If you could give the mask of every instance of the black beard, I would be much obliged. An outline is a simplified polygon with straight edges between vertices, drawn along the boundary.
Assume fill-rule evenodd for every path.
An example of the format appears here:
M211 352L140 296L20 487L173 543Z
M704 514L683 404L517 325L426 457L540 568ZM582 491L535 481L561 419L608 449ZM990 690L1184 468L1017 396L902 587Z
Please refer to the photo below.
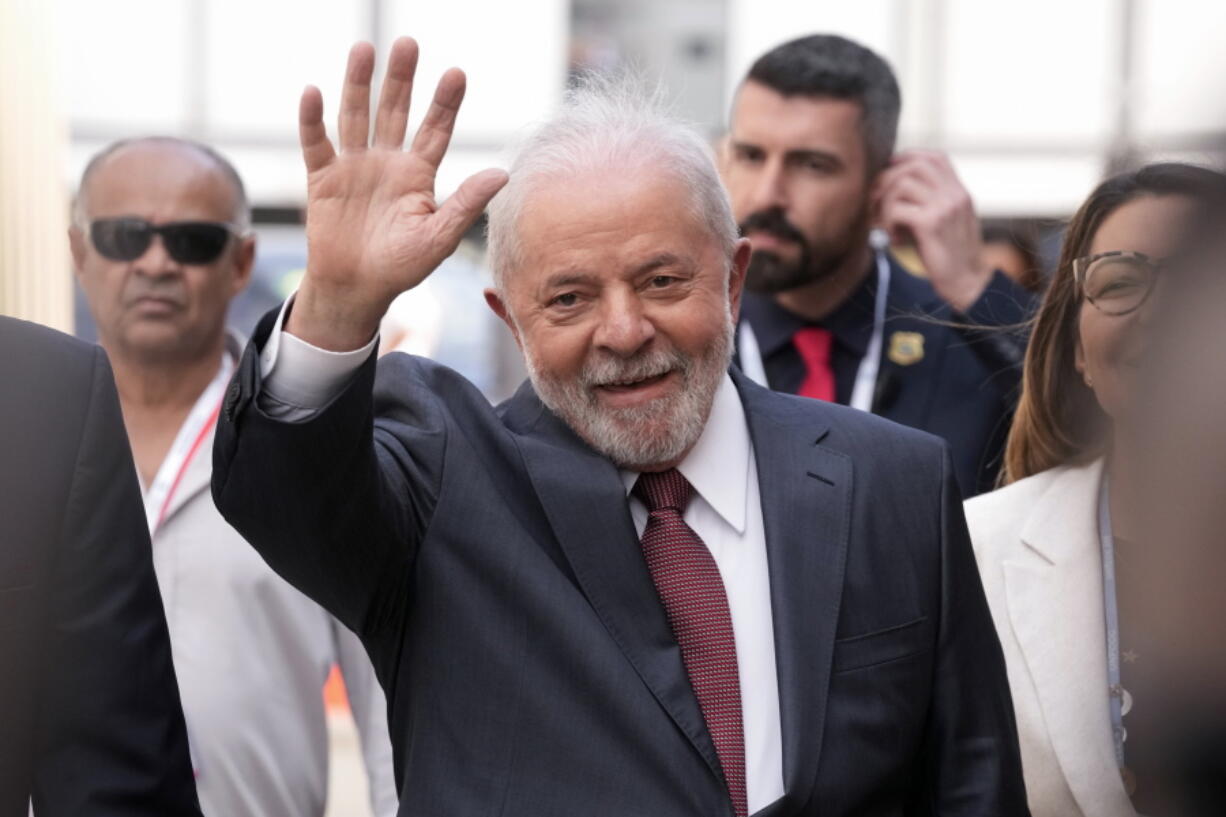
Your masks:
M797 261L789 263L776 253L768 250L754 250L747 270L745 288L751 291L766 294L773 294L798 288L825 278L838 271L867 239L867 212L859 219L837 244L831 242L817 246L812 245L796 227L788 222L781 208L771 208L751 214L740 226L741 235L760 230L796 244L800 251Z
M807 246L802 249L800 257L794 263L787 263L776 253L768 251L754 251L747 269L745 287L750 291L765 294L773 294L790 290L821 280L841 268L854 251L850 245L834 253L811 254Z

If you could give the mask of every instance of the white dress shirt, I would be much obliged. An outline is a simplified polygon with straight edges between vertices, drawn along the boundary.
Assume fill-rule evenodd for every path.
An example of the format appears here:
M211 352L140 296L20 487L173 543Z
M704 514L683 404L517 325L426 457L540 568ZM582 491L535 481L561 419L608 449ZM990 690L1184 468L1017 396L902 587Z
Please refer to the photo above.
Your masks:
M151 529L153 562L165 611L202 812L230 817L323 817L327 801L328 739L322 688L333 663L340 664L362 747L372 812L376 817L393 817L398 807L387 727L385 698L360 640L319 606L279 577L216 509L209 489L214 424L186 424L172 450L193 455L168 457L159 481L173 489L151 502L144 485ZM206 389L197 406L206 418L218 408L221 393ZM227 351L237 359L242 344L228 337Z
M726 590L734 632L741 690L748 807L751 814L784 795L781 723L766 542L755 459L744 410L733 382L726 375L716 392L709 419L697 443L677 468L695 489L684 519L712 552ZM351 352L327 352L283 331L284 316L292 300L287 302L261 356L263 390L256 400L267 414L288 421L304 420L326 405L344 387L375 348L378 338ZM647 508L630 493L639 475L635 472L621 471L636 529L641 537L647 521Z

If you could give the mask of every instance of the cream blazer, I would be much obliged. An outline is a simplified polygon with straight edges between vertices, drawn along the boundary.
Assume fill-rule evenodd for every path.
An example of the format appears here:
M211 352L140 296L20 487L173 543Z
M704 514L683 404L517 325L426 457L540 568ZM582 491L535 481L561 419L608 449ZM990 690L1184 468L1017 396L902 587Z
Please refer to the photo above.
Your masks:
M1098 494L1103 468L1101 459L1089 465L1057 467L968 501L964 508L983 583L1005 657L1017 721L1026 788L1033 817L1132 817L1135 812L1122 784L1114 754L1109 710L1101 553L1097 522Z

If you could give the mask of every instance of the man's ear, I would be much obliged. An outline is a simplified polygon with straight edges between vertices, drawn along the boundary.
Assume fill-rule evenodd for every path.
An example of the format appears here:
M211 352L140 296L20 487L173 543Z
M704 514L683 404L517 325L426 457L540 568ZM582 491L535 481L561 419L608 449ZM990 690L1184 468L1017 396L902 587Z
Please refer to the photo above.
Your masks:
M485 301L491 310L505 323L515 339L516 343L522 348L522 342L520 338L517 326L510 316L508 308L501 293L496 288L485 288L484 293Z
M68 239L73 262L74 272L79 278L83 273L83 264L88 250L87 239L82 229L74 224L67 229Z
M867 182L869 209L869 223L871 227L889 230L891 225L885 222L886 214L883 207L884 189L884 172L878 171L869 177Z
M739 313L746 275L751 256L752 249L749 239L741 238L735 243L729 275L728 288L730 310L734 321L739 320Z
M232 295L237 295L249 285L254 265L256 248L256 238L254 234L248 234L238 240L238 245L235 250L236 255L235 260Z

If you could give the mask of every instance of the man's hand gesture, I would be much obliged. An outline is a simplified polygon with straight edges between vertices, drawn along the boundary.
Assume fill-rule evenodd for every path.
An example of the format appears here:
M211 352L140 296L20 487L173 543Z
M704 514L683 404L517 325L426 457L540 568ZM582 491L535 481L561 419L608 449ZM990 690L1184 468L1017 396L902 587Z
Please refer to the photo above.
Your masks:
M951 163L943 153L912 151L896 156L877 182L876 196L879 220L892 236L904 242L913 240L933 286L939 295L956 310L966 312L980 297L992 278L993 271L981 262L982 241L979 222L969 193L958 178Z
M300 139L308 176L307 230L308 269L285 329L323 349L341 351L359 348L373 337L384 313L394 297L418 284L455 250L462 236L508 179L504 171L491 168L471 176L441 206L434 198L435 173L447 150L465 88L464 73L452 68L441 77L430 107L407 153L402 150L419 47L411 38L400 38L393 44L370 138L370 95L375 49L368 43L357 43L350 52L339 113L339 152L329 140L322 120L323 102L319 89L309 86L302 95L299 114Z

